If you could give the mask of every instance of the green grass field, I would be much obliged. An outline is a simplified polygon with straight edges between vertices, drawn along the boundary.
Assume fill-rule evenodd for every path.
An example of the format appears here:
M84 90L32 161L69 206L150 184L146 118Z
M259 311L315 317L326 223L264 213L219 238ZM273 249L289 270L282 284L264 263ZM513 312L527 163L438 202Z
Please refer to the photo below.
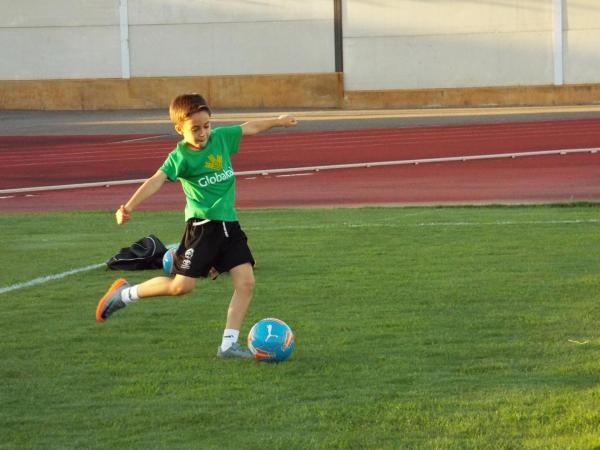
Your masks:
M503 449L600 449L600 205L561 206L246 210L239 213L258 263L255 297L241 334L244 338L254 322L269 315L285 320L296 333L296 350L288 362L273 364L215 359L231 291L228 276L204 282L189 296L142 301L118 313L102 325L94 321L96 303L113 279L124 274L99 269L0 294L0 449L176 449L318 449ZM0 288L104 261L120 248L152 232L166 243L177 242L183 229L183 213L137 213L131 223L121 227L114 224L112 213L0 214L2 270ZM130 282L140 282L160 271L125 273Z

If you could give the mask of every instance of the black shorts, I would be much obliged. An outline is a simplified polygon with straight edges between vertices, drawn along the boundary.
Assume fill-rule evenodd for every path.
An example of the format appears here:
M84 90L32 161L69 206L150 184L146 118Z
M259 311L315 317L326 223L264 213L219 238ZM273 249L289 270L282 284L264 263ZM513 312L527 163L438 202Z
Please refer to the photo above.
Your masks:
M239 265L246 263L254 265L255 261L247 244L247 237L241 228L238 222L226 222L213 220L209 221L194 218L187 221L185 233L175 255L173 263L173 273L195 278L206 277L213 266L219 273L226 272Z

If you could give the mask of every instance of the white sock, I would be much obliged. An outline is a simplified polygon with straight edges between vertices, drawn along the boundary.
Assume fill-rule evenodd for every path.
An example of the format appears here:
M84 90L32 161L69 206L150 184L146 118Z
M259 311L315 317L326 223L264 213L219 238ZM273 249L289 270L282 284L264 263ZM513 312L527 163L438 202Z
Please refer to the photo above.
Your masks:
M231 347L233 343L236 343L238 339L239 335L239 330L231 329L226 329L224 330L223 339L221 345L221 351L225 351Z
M129 304L138 300L139 300L138 289L138 285L137 285L124 289L121 293L121 297L122 301L126 304Z

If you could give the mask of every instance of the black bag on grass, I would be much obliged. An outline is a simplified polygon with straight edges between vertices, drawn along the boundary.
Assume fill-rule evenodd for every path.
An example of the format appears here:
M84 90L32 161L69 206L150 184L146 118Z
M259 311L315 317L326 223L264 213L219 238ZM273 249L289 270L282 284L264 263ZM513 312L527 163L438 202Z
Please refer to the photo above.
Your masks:
M152 234L135 242L129 247L123 248L116 254L109 259L106 263L109 269L118 270L137 270L162 269L162 260L163 256L167 250L164 244L155 236Z

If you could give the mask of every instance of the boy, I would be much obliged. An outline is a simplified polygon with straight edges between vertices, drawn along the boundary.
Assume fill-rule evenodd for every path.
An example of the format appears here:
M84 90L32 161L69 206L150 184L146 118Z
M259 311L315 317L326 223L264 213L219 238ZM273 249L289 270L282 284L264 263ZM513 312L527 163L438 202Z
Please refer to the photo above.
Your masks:
M297 124L295 118L285 115L273 119L255 120L240 125L211 129L211 111L203 96L196 94L187 94L176 97L170 104L170 117L176 130L183 138L169 155L157 172L143 183L126 203L116 211L116 222L121 225L130 219L132 213L140 204L158 191L167 179L171 181L180 180L187 201L185 209L186 229L173 261L174 277L157 277L132 287L122 278L115 281L99 302L96 311L96 320L103 322L116 311L141 298L183 295L192 291L198 278L205 278L213 267L218 272L229 272L234 290L229 306L223 340L217 351L217 358L252 358L252 353L238 344L239 331L250 303L255 282L253 271L254 260L247 243L247 239L238 222L234 206L235 182L230 156L238 151L241 136L251 136L274 127L289 127Z

